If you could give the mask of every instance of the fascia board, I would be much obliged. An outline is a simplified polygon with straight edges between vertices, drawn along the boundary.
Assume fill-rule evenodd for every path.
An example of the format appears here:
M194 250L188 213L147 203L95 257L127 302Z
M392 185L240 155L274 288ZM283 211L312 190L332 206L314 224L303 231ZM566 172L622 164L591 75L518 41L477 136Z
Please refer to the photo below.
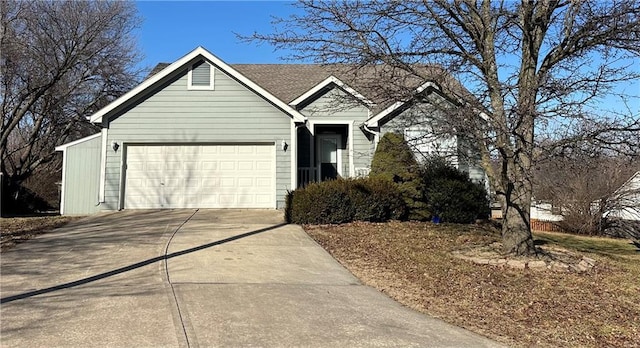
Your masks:
M91 135L62 145L56 147L54 151L64 151L69 147L88 141L99 137L103 134L101 133L97 133L92 135Z
M103 123L103 117L144 91L163 80L177 70L183 67L192 61L195 57L202 56L208 60L215 66L241 83L265 98L274 105L290 115L297 122L305 122L306 117L288 105L277 98L218 58L202 47L197 47L196 49L174 62L158 73L149 78L133 89L115 100L91 116L91 123Z

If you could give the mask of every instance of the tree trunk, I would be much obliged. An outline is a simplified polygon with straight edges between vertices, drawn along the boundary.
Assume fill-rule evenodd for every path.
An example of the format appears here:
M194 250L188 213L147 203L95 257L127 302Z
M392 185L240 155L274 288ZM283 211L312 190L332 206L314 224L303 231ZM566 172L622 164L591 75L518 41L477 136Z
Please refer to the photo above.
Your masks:
M507 254L524 255L535 255L537 252L533 242L530 225L530 213L531 191L527 189L526 184L516 182L511 185L511 190L503 197L502 204L503 219L501 232L502 234L503 252Z

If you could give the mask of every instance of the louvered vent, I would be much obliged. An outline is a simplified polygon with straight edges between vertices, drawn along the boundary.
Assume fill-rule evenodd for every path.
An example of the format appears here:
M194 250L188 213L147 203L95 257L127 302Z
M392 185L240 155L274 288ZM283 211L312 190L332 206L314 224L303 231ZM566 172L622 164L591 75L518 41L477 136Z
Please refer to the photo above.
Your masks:
M207 62L202 61L195 64L192 69L192 76L191 85L194 86L209 87L211 84L211 67Z

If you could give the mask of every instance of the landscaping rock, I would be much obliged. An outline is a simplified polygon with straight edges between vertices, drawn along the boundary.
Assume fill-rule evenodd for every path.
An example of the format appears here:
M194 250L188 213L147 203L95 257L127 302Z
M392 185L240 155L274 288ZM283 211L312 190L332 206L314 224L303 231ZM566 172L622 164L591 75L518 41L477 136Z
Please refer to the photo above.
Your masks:
M547 264L546 262L541 260L536 260L538 261L531 261L527 263L527 267L530 269L535 270L543 270L547 268Z
M502 266L506 264L507 262L507 260L502 258L498 259L493 259L489 260L489 265Z
M473 258L470 260L477 264L485 264L483 265L489 264L490 260L491 259L486 258L476 257L477 258Z
M549 264L549 268L555 271L565 271L565 272L570 270L570 267L566 264L562 262L556 261L552 261L550 265Z
M517 269L524 269L526 268L526 264L524 261L516 260L508 260L506 263L509 267Z
M591 258L585 257L583 255L582 261L580 262L584 262L583 261L592 267L595 265L596 261L596 260Z

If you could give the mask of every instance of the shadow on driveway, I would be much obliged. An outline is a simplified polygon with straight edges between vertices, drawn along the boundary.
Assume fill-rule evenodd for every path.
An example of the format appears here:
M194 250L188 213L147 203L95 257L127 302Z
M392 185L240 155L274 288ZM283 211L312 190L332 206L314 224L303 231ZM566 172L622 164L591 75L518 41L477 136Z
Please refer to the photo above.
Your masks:
M159 261L165 261L172 258L202 250L265 232L287 225L287 223L281 223L272 226L244 233L220 240L205 244L195 247L155 257L129 265L116 269L81 279L45 288L5 297L0 299L0 303L6 303L56 291L75 287L110 277L149 265ZM182 226L190 220L186 219L173 233L177 233Z

